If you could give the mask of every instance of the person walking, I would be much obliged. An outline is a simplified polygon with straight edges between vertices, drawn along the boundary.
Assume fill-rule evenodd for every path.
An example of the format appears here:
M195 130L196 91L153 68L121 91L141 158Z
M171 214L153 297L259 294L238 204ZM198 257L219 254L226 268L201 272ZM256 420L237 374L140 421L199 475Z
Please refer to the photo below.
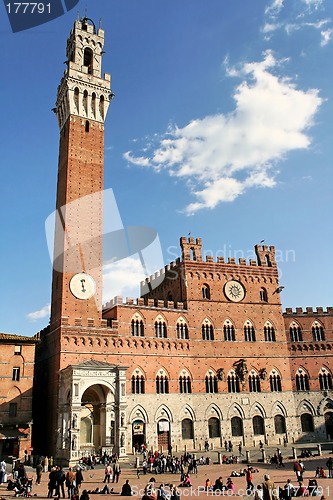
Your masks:
M75 476L76 486L79 491L81 486L81 485L84 480L81 468L77 466Z
M110 479L112 478L112 468L110 464L108 463L107 463L105 468L105 472L104 483L110 483Z
M277 489L274 482L271 480L269 475L265 473L264 477L264 481L262 485L263 493L263 500L279 500L278 490Z
M326 465L328 469L328 477L331 478L333 477L333 458L331 457L330 456L326 463Z
M253 477L252 472L252 468L253 467L249 466L248 467L246 470L246 474L245 472L247 485L246 492L247 490L247 495L251 495L253 490L254 490Z
M302 465L299 460L297 460L294 462L294 466L293 468L296 475L296 478L298 482L304 481L303 480L303 469Z
M62 498L65 498L65 490L64 485L66 478L65 472L64 471L61 466L57 466L56 471L56 497L57 495L59 499L60 497L60 493L62 496Z
M71 499L74 494L74 491L76 487L76 481L75 483L76 475L74 470L70 467L66 475L65 483L67 488L68 496L69 499Z

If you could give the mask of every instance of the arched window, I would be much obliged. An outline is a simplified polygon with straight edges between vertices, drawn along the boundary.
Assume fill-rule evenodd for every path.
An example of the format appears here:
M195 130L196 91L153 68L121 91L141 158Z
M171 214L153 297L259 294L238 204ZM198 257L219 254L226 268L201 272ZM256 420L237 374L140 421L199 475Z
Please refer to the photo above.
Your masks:
M228 392L231 393L236 393L240 392L240 385L238 376L235 373L233 369L232 371L230 371L227 379L228 385Z
M181 394L186 393L184 394L193 392L192 391L191 384L191 378L186 370L183 370L179 378L179 390Z
M189 337L188 332L188 328L187 324L183 318L179 318L177 322L176 328L177 336L178 339L188 339Z
M83 95L83 106L84 112L87 116L88 106L88 94L87 90L84 90Z
M299 368L297 373L296 376L296 389L299 391L309 391L309 379L308 375L303 369Z
M93 92L91 98L91 111L94 118L95 118L96 114L96 96L95 92Z
M164 370L160 370L160 372L156 377L156 393L159 394L168 394L169 392L169 383L168 376L162 371Z
M326 368L322 368L319 374L319 378L320 388L322 390L331 390L332 388L332 377L330 373Z
M270 375L270 388L271 392L280 392L282 391L281 380L280 376L276 370L273 370Z
M301 428L302 432L314 432L314 427L313 418L311 414L309 413L305 413L301 415Z
M139 336L144 336L144 324L142 320L139 316L137 316L131 320L131 335L134 336L138 337Z
M74 102L77 112L79 112L79 89L77 86L74 90Z
M90 129L90 124L88 120L86 120L85 125L85 132L88 133Z
M235 330L233 324L228 320L226 320L223 327L224 335L224 340L227 341L235 341Z
M235 416L231 418L231 432L232 436L236 437L243 436L243 425L241 417Z
M255 330L251 322L250 321L246 321L246 322L244 325L244 337L245 341L250 342L255 342L256 340L255 334Z
M205 299L210 299L210 288L208 284L204 284L202 287L202 298Z
M302 331L300 326L294 321L291 324L289 329L290 333L290 341L293 342L299 342L303 340L302 335Z
M132 394L144 394L145 392L145 380L143 375L141 374L133 374L131 381L132 389Z
M263 417L258 415L257 415L253 417L253 431L254 435L263 435L265 434L264 421Z
M218 383L216 375L213 372L209 371L206 376L205 379L205 383L206 393L218 393Z
M274 342L276 341L275 330L271 323L268 321L267 321L264 326L264 335L265 341Z
M208 434L209 438L217 438L221 437L220 419L216 417L212 417L208 419Z
M285 434L286 432L286 427L285 418L283 415L279 414L280 415L275 415L274 418L275 433L278 434Z
M321 325L316 321L315 321L312 326L312 328L313 340L316 342L321 341L325 341L325 335L324 330L322 325Z
M266 288L262 287L260 290L260 301L264 302L268 302L268 296Z
M155 329L155 336L159 338L167 338L167 328L166 324L164 320L161 316L158 316L156 320L154 325Z
M260 381L259 375L256 372L252 371L250 375L248 380L249 382L249 392L261 392Z
M87 70L88 74L92 74L93 66L93 50L87 47L84 51L83 65L88 68Z
M173 301L173 297L171 291L169 291L167 295L167 301L171 302Z
M103 120L104 118L104 96L102 95L100 96L99 109L100 115Z
M193 422L191 419L187 418L182 420L182 439L194 439L194 435Z
M202 328L202 339L205 340L214 340L214 330L213 326L209 320L207 319L203 321Z

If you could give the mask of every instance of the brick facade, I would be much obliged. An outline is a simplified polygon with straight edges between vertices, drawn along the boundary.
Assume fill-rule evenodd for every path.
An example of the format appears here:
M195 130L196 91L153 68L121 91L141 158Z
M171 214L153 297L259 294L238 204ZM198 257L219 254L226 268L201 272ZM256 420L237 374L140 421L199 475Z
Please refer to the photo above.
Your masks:
M332 310L282 312L274 246L255 245L256 258L249 261L207 257L203 260L201 239L180 238L181 257L141 284L141 298L136 300L117 297L101 309L102 229L102 201L98 194L103 187L103 138L106 109L98 115L96 111L96 99L103 103L112 97L109 74L101 77L100 49L103 45L103 32L95 29L86 19L75 23L67 45L69 65L59 88L56 110L60 127L60 143L57 206L59 215L56 226L56 267L53 277L51 323L37 336L40 340L36 354L36 393L45 403L42 412L37 415L38 431L34 437L39 452L51 454L68 463L75 462L83 453L116 450L121 457L131 452L134 445L144 442L151 448L200 449L207 438L217 447L227 440L248 445L261 441L279 445L283 440L326 439L333 431L331 420L333 407L330 356L332 337ZM74 275L84 272L93 276L97 294L84 300L84 283L79 298L70 286ZM289 327L293 321L298 328L291 342ZM74 209L62 211L62 206L74 203ZM91 53L97 55L97 67L92 65ZM324 340L314 341L312 327L316 334ZM81 203L82 197L88 197L88 204Z
M36 339L12 334L0 334L0 382L1 386L0 401L0 453L1 457L15 456L23 458L25 454L31 454L31 435L33 420L32 421L33 383Z

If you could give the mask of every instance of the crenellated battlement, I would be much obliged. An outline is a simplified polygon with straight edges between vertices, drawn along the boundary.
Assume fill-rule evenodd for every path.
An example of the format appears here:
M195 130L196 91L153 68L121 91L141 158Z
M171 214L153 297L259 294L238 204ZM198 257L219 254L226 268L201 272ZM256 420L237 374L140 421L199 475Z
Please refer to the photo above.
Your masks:
M148 299L140 298L134 299L128 296L125 300L122 296L117 296L108 302L103 306L103 310L110 309L118 305L140 307L140 308L145 307L159 309L169 309L184 310L184 303L182 302L167 301L155 299Z
M326 310L322 307L312 308L314 307L306 307L304 308L300 307L296 307L294 311L292 308L286 308L285 312L282 314L287 315L297 316L304 315L310 315L315 314L313 315L328 314L333 314L333 307L327 306Z

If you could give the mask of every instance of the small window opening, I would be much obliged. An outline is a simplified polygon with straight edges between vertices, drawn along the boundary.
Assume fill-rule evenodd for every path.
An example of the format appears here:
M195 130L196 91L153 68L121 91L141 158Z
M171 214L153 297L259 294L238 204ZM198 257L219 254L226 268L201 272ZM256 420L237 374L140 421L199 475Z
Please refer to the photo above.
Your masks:
M85 125L85 132L89 132L90 124L88 120L86 120Z

